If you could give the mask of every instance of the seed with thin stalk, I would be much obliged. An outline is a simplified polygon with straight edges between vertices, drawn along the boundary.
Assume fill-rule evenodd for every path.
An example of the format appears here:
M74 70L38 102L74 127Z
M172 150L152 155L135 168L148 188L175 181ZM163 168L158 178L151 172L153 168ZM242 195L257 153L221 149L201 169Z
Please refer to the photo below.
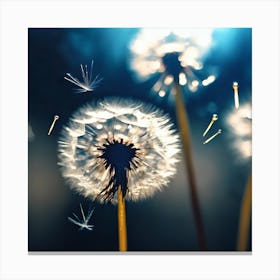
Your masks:
M218 115L217 114L213 114L212 118L207 128L206 129L203 134L203 138L205 136L212 126L214 122L218 120Z
M59 118L59 116L57 115L55 115L52 123L49 129L48 134L49 135L50 135L54 127L55 123Z
M238 82L233 82L233 85L232 85L234 92L234 96L235 108L238 109L239 107L239 103L238 88Z
M216 132L216 133L209 138L204 142L203 143L203 144L207 144L209 142L223 131L220 129Z

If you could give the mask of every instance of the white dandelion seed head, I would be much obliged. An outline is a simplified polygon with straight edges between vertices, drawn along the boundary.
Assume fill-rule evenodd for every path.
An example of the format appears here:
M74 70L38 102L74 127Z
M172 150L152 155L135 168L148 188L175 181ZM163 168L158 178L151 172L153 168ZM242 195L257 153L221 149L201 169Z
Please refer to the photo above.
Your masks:
M234 149L239 155L243 159L249 159L252 155L252 112L251 103L246 103L242 105L237 109L234 108L228 115L226 119L226 125L228 126L231 133L229 134L230 140L233 144Z
M149 78L154 74L161 73L161 76L154 86L152 90L158 93L160 97L164 97L163 92L170 91L171 85L166 79L170 74L181 86L187 86L189 90L193 92L197 91L200 86L207 86L215 81L216 77L214 73L205 73L209 71L204 69L204 79L200 78L196 75L196 71L200 71L204 67L202 59L212 42L212 29L176 29L172 30L166 29L149 29L143 28L132 42L130 46L132 57L130 62L130 66L139 80L145 80Z
M179 160L180 147L179 142L179 136L176 132L168 116L158 109L145 103L120 99L107 99L96 104L92 103L84 106L74 113L69 122L63 129L58 144L58 156L63 176L70 184L72 188L86 197L96 199L100 202L110 201L113 203L117 203L116 189L120 184L127 189L122 189L126 199L134 201L150 197L167 185L176 172L176 165Z

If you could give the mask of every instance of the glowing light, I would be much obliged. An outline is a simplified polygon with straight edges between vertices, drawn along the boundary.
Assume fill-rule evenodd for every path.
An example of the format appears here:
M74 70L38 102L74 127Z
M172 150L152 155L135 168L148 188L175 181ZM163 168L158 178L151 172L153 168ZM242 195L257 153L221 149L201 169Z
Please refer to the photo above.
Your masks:
M192 85L193 87L197 87L199 85L199 81L195 80L193 82L192 80Z
M118 124L116 125L115 126L115 130L121 130L122 128L123 127L119 124Z
M155 74L160 74L158 81L152 89L157 92L163 89L163 84L168 87L165 90L167 96L173 86L173 81L171 82L170 76L173 78L174 82L186 87L191 91L197 91L200 85L206 86L215 80L214 75L209 75L208 68L203 67L202 57L208 49L212 42L212 29L176 29L172 30L166 29L149 29L143 28L138 34L132 42L130 48L132 55L131 64L131 68L137 75L140 80L144 80L148 79ZM200 77L204 77L205 73L208 78L204 79L204 84L200 83ZM203 71L200 73L196 72Z
M179 84L182 85L182 86L187 84L187 79L185 73L180 73L179 76Z
M167 93L163 90L160 90L159 93L158 93L160 97L164 97L166 94Z
M173 81L174 80L173 76L169 75L165 77L167 78L164 79L164 84L166 85L170 85Z
M66 76L63 78L66 80L78 86L78 87L79 88L74 90L79 93L86 92L90 92L96 89L102 79L101 77L100 79L98 74L95 78L92 77L93 71L93 60L92 60L90 69L90 73L88 73L88 70L87 65L83 66L82 64L80 65L82 74L83 82L80 81L76 78L71 75L73 74L67 73L66 72Z
M221 134L222 130L220 128L216 133L209 138L204 142L202 143L205 144L209 143L209 142L220 134Z
M108 99L97 104L89 104L81 108L71 117L71 121L62 129L62 135L59 140L58 156L63 176L70 183L71 187L86 197L103 202L110 201L117 204L117 188L121 186L123 195L126 199L131 200L143 199L151 196L169 183L170 178L175 175L180 149L179 144L179 136L175 131L169 118L159 110L149 105L124 99L112 100ZM102 124L102 128L97 129L98 124ZM95 119L93 121L91 115L95 115Z
M213 114L212 118L207 128L206 129L203 134L203 137L205 137L205 136L212 126L214 122L218 120L218 118L217 114Z
M216 79L214 75L210 75L207 79L203 80L202 83L203 86L207 86L215 81L215 79Z
M55 115L52 123L49 129L48 134L49 135L50 135L53 129L56 122L59 118L59 116L57 115Z
M102 129L103 127L103 125L101 124L97 124L96 127L98 129Z

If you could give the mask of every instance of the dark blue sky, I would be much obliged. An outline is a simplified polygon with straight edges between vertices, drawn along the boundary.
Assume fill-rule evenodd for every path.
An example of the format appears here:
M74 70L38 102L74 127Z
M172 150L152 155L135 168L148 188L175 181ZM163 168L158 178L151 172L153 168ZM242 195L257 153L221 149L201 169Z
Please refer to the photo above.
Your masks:
M28 146L29 194L28 214L29 218L29 251L118 251L117 220L117 206L95 204L93 219L96 228L91 232L79 231L66 219L73 212L77 212L80 202L87 207L91 202L74 193L64 180L57 165L57 140L62 127L77 108L89 101L107 96L132 97L152 103L167 112L176 124L174 103L160 102L149 93L153 81L137 82L129 67L129 44L140 29L121 28L77 29L45 29L35 28L28 31L28 120L35 136ZM240 203L250 170L250 160L240 160L229 139L232 132L223 120L233 108L233 99L232 82L236 80L240 86L240 104L250 103L252 94L252 30L247 28L215 29L213 37L213 45L209 50L204 64L215 66L219 73L216 81L196 94L184 93L191 126L194 161L203 218L206 230L208 249L212 251L235 251ZM127 203L128 251L193 251L198 249L190 203L190 198L184 162L178 168L178 174L163 191L144 201ZM70 83L63 79L67 71L80 78L79 64L89 64L94 58L94 74L100 74L103 80L97 90L92 94L75 94ZM201 135L214 112L221 116L216 126L223 129L223 134L208 145L202 145ZM61 116L51 136L46 135L54 115Z

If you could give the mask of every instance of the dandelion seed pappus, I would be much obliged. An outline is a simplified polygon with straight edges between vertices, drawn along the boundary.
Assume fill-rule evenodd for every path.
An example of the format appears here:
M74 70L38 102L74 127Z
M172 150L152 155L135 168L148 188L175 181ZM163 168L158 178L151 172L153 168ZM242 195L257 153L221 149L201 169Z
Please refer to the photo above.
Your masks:
M80 210L82 215L82 219L78 217L74 212L73 215L76 218L74 219L68 216L68 220L72 223L80 227L79 230L87 229L87 230L91 231L94 226L94 225L89 224L89 220L90 220L93 213L94 209L89 210L87 215L85 217L84 211L81 204L80 205Z
M130 99L117 99L113 98L85 105L76 111L69 122L62 130L61 136L58 142L58 156L63 176L74 190L85 196L102 203L107 202L117 203L117 191L120 186L122 194L125 199L134 201L151 197L155 192L160 190L167 185L176 172L176 165L179 160L179 154L180 150L179 137L168 116L158 109L151 105Z
M90 72L88 72L88 68L87 65L83 66L82 64L80 65L82 74L83 82L74 77L73 77L71 73L66 73L66 77L65 75L64 79L72 83L77 86L79 87L73 90L78 93L82 93L91 92L95 90L99 84L103 79L104 78L100 78L99 75L93 78L93 65L94 61L92 59L90 70Z

